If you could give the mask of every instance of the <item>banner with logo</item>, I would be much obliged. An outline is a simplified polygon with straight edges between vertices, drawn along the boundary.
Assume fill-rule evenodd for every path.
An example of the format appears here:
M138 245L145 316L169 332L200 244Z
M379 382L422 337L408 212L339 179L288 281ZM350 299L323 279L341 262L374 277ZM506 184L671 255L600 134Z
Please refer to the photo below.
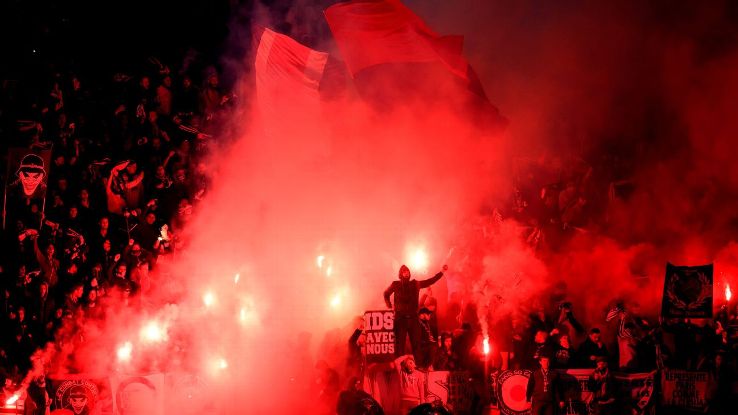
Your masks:
M662 390L662 405L695 411L704 412L707 407L708 372L696 372L681 370L671 370L667 369L662 372L661 380Z
M439 400L446 404L448 403L449 385L449 371L432 371L427 373L425 394L426 402L432 402Z
M51 382L52 390L49 397L53 400L52 407L55 410L66 410L75 415L88 415L92 414L109 415L114 415L112 396L108 378L103 378L89 377L85 375L60 375L58 376L49 376L48 380Z
M662 317L667 318L707 318L712 317L713 303L713 264L697 266L677 266L667 263L662 304Z
M526 392L528 379L532 371L526 370L504 370L496 373L492 378L492 388L501 413L507 415L530 415L530 405L526 400ZM624 413L641 414L645 413L653 407L651 398L654 390L654 380L656 372L630 374L620 373L614 373L615 380L618 384L619 401L622 408L628 408ZM589 389L589 378L594 369L570 369L559 371L563 396L565 404L564 412L568 415L589 414L589 404L592 400L592 393Z
M526 394L528 379L532 371L526 370L506 370L498 372L492 379L493 385L493 391L497 401L501 413L507 415L526 415L530 414L530 407L526 400Z
M165 377L162 373L153 375L137 376L115 376L111 378L111 383L115 405L115 410L117 415L163 415L165 411Z
M395 360L394 310L376 310L374 311L366 311L364 315L364 333L366 336L365 346L366 350L366 359L368 363L372 363L389 362Z

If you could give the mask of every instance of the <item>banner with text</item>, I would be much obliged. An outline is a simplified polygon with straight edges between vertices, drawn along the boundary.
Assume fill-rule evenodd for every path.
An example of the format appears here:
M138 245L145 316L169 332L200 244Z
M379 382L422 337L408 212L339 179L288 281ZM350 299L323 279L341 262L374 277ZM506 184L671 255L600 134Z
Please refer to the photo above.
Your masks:
M374 311L366 311L364 315L364 332L366 336L366 358L368 363L391 362L395 357L394 313L394 311L389 310L378 310Z
M667 406L676 407L689 410L704 412L707 406L706 396L708 385L708 372L694 372L682 370L667 370L662 371L662 405Z

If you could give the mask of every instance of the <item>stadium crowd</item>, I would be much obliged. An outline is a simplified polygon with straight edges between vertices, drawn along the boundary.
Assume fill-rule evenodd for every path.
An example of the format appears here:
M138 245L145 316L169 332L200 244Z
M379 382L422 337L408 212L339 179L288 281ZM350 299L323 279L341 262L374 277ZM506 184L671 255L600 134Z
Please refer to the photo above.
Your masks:
M8 170L9 159L3 163L4 181L9 183L31 174L48 174L45 199L6 200L1 265L3 339L0 345L0 366L7 398L30 368L32 352L49 342L62 349L60 332L81 329L74 322L103 317L109 298L133 308L156 283L149 273L162 259L176 255L180 233L208 189L208 166L202 161L219 132L221 118L236 97L221 86L218 73L213 67L192 75L150 59L147 69L133 75L118 72L107 81L88 84L83 76L50 67L46 77L30 86L5 82L0 103L0 132L3 155L10 147L52 152L49 166L40 158L24 158L17 172ZM505 316L490 330L493 349L488 357L482 352L482 328L476 316L454 302L439 310L431 285L443 276L415 284L401 271L400 280L384 295L388 305L401 314L394 366L400 378L407 410L422 414L446 410L436 404L421 404L416 371L469 371L481 386L476 391L478 410L490 403L487 372L500 369L540 369L544 360L553 369L609 367L622 372L646 371L664 367L708 371L714 379L710 410L722 414L729 408L735 371L738 308L722 307L711 320L656 321L620 304L601 320L601 326L584 327L573 313L575 306L569 303L549 304L531 309L528 315ZM509 215L532 226L527 240L537 247L556 243L556 238L586 223L590 169L573 167L574 172L539 190L520 180ZM348 343L349 360L345 368L333 368L324 362L317 365L315 378L326 413L351 414L382 412L363 389L361 379L374 368L365 362L363 328L357 327ZM628 183L611 181L609 192L613 198ZM612 397L606 386L596 398L608 403ZM341 376L348 380L349 388L341 392ZM615 335L611 338L603 337L607 325ZM536 413L552 413L536 407Z

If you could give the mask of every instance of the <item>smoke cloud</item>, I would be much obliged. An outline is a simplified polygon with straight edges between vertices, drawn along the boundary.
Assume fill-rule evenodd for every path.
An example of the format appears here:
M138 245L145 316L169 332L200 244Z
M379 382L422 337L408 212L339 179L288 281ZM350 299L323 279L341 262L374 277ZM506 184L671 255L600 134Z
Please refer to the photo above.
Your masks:
M438 32L466 35L466 53L495 105L512 121L504 134L491 133L452 106L458 99L444 91L432 101L409 100L377 112L351 88L336 100L308 103L299 100L279 108L279 122L263 117L255 100L248 57L238 86L244 105L233 112L228 129L233 134L211 158L212 187L184 234L188 244L173 262L161 264L155 273L156 288L133 313L111 313L101 326L89 326L101 340L75 352L79 368L129 372L192 371L206 375L221 413L242 413L244 408L263 413L285 413L297 409L307 410L315 399L314 366L321 359L340 369L356 317L368 309L383 308L382 294L404 262L410 265L415 279L433 275L446 261L452 269L433 289L442 308L449 301L473 302L487 334L500 319L528 314L539 304L552 313L557 302L569 299L586 326L602 325L607 307L619 299L651 316L658 312L665 261L681 264L716 263L716 284L735 281L738 253L733 238L738 222L732 208L738 197L738 174L731 154L738 127L731 122L734 98L738 92L735 10L727 1L692 4L622 2L598 4L590 2L446 1L407 1ZM587 221L558 240L549 239L535 245L531 230L539 225L516 220L511 201L521 160L550 170L546 175L566 183L573 171L588 171L591 198L584 202ZM261 4L256 15L270 17L260 24L279 26L286 15L302 41L336 52L318 15L284 7L279 14ZM131 366L110 362L111 352L128 340L133 344ZM162 342L146 337L146 326L153 321L162 332ZM412 266L418 250L427 254L427 265ZM611 198L611 182L631 189Z

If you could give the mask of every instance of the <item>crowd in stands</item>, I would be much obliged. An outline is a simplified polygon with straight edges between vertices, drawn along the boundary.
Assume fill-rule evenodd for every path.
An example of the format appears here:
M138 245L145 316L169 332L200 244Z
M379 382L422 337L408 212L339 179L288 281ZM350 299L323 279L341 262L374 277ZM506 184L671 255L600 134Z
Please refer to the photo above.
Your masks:
M113 301L118 306L134 306L154 285L150 271L164 258L173 256L181 242L179 234L208 188L208 166L203 161L218 132L219 118L234 98L220 85L218 72L212 67L192 75L166 66L154 58L136 75L117 73L106 80L87 83L82 76L50 66L46 79L3 82L0 104L0 149L4 158L10 148L25 148L28 153L17 172L8 170L9 159L2 160L3 182L11 183L28 170L46 180L45 198L35 196L5 199L0 264L2 331L0 346L0 372L9 391L30 369L30 355L37 349L62 338L58 330L75 332L75 322L103 317L106 304ZM34 155L51 149L50 166Z
M34 85L47 85L33 93L24 85L5 82L0 107L0 131L3 155L11 147L52 150L44 204L30 199L22 206L8 206L0 262L2 289L2 342L0 346L0 371L10 392L29 369L32 351L58 339L60 327L73 331L77 320L101 318L107 301L134 306L156 283L149 275L159 260L176 254L182 228L208 190L208 166L202 161L218 133L220 117L235 98L219 84L219 75L213 68L197 75L179 71L152 60L149 70L133 75L118 73L105 82L88 85L83 77L55 69ZM422 381L415 371L467 371L486 388L485 374L502 369L539 369L541 360L549 359L552 369L595 368L603 363L625 373L667 368L708 371L715 381L711 410L719 413L727 408L736 371L738 308L721 307L712 320L657 321L619 305L598 326L584 327L573 313L574 305L565 302L531 310L529 315L497 316L488 334L493 347L489 357L482 352L481 322L449 315L458 303L439 310L430 286L443 274L405 289L410 270L401 270L400 279L384 298L399 313L394 326L398 332L397 358L393 366L407 386ZM532 225L530 243L552 242L556 233L574 229L586 222L587 190L592 171L584 168L544 189L526 188L523 179L513 196L512 217ZM362 389L362 379L371 369L363 355L364 333L360 326L349 341L349 362L345 371L348 388L341 393L339 373L324 362L316 369L320 400L327 402L327 414L382 413L376 401ZM444 413L438 404L422 404L420 397L408 395L406 410L416 413ZM612 182L612 197L627 183ZM488 392L478 392L479 405L487 404ZM4 160L4 181L14 179ZM605 327L616 336L604 338Z

